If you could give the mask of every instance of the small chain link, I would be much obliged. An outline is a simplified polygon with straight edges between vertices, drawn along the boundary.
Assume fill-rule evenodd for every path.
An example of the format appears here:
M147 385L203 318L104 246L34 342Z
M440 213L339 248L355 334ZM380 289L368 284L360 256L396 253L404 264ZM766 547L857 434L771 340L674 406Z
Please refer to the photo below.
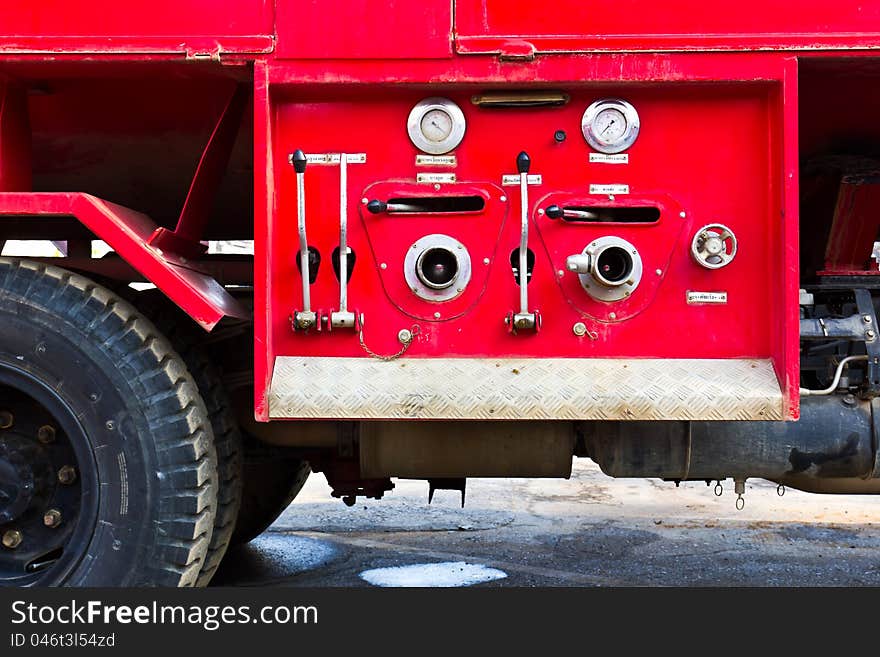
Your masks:
M392 355L380 355L369 348L364 341L363 330L361 329L358 334L360 344L364 351L370 356L376 359L386 362L392 361L404 355L414 341L415 337L420 334L420 327L414 324L409 330L409 340L401 340L402 345L399 351Z

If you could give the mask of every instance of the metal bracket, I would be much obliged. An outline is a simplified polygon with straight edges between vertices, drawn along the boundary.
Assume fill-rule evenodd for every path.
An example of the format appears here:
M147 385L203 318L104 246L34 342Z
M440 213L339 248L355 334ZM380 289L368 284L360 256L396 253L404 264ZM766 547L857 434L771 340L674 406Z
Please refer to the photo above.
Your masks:
M871 398L880 396L880 341L878 337L877 319L870 291L863 289L855 289L854 293L858 312L862 319L863 324L863 338L868 357L866 389L866 397Z

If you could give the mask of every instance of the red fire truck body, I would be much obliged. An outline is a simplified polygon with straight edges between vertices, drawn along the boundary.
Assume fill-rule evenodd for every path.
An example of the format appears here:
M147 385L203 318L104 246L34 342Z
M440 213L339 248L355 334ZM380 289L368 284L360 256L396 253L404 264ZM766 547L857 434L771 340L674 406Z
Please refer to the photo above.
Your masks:
M0 421L0 581L15 584L206 584L230 542L250 540L296 495L310 469L324 473L337 498L382 497L395 477L427 478L431 488L461 489L467 476L569 476L572 456L591 456L609 475L707 481L759 477L816 492L879 492L880 473L873 410L880 383L880 356L875 315L879 132L880 4L767 1L726 10L691 0L605 4L562 0L551 6L495 0L429 0L416 4L347 0L58 2L0 8L0 246ZM26 251L32 240L50 240L60 247L56 258ZM228 244L253 242L253 250L230 255ZM93 256L95 240L107 243L109 255ZM132 515L135 491L147 512Z

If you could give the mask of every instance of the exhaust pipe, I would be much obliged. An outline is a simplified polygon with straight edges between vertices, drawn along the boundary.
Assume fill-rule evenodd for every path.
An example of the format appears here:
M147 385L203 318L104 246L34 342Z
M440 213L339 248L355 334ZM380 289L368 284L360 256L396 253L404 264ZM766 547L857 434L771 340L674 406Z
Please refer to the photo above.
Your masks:
M793 488L810 492L851 494L880 494L880 473L876 422L880 421L880 404L863 401L849 396L813 397L802 399L800 422L637 422L625 423L591 422L578 424L578 432L585 454L597 462L605 474L614 477L658 478L675 481L762 478Z

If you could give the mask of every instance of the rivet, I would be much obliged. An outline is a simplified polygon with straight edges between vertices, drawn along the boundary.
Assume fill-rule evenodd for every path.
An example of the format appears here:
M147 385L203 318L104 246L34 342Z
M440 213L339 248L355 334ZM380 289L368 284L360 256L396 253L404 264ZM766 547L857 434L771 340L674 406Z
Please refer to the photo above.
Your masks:
M361 199L361 203L365 205L369 204L368 203L368 199L365 197Z
M506 202L507 201L507 197L504 195L502 195L499 200L502 202Z
M560 278L564 277L565 273L565 271L563 270L558 270L557 274Z
M440 312L435 312L434 314L434 318L436 319L440 319L441 317L441 316Z
M387 264L385 263L381 263L380 266L381 269L383 270L387 269Z
M682 211L681 213L680 211L680 218L685 219L687 216L686 212Z
M613 320L617 318L616 314L615 312L611 312L610 314L609 312L609 318Z
M662 270L660 269L656 269L655 272L658 276L662 275Z
M542 208L541 207L538 211L538 215L543 216L545 213L544 209Z
M487 257L483 259L483 264L485 265L489 265L490 263L490 259Z
M441 185L439 184L434 184L434 189L435 191L439 191L441 189Z

